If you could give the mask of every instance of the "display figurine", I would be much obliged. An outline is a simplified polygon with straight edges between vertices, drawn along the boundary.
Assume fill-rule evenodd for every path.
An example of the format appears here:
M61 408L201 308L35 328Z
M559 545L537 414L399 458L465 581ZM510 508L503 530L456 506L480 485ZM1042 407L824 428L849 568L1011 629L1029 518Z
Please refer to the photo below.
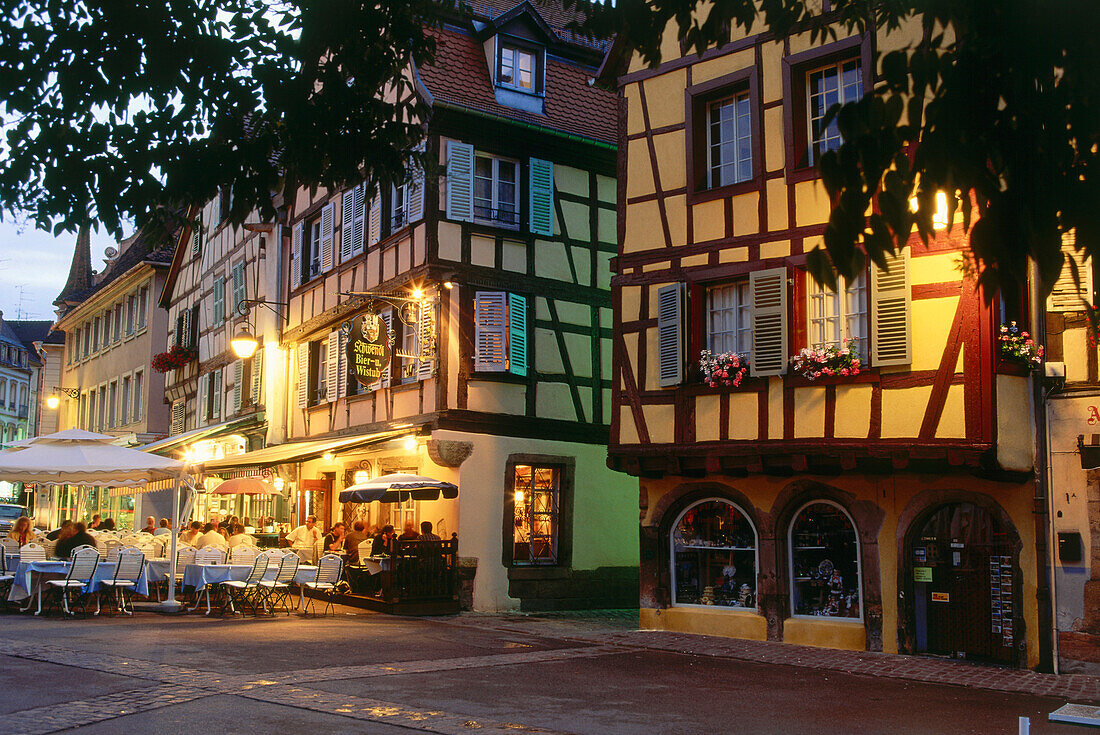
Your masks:
M752 589L747 583L741 584L738 600L741 607L752 607L754 603Z
M709 585L704 588L702 596L700 598L700 604L709 605L714 605L714 587Z

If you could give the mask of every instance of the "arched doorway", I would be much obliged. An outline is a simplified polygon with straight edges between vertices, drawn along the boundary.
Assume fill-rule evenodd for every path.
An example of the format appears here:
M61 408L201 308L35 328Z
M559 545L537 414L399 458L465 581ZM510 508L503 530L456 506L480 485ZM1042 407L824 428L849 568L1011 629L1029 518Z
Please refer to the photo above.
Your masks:
M911 571L908 584L911 593L914 652L1013 663L1016 643L1024 634L1020 622L1018 559L1007 528L988 510L972 503L956 502L937 506L914 522L908 535L906 553Z

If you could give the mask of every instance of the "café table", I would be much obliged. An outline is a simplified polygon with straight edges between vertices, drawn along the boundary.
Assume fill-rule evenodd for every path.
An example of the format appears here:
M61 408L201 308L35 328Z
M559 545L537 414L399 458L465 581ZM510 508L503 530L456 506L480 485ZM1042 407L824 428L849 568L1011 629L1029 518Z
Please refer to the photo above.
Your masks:
M194 612L201 604L199 597L205 596L208 615L211 610L208 587L206 586L232 580L245 581L252 568L252 564L189 564L184 568L182 587L193 587L196 593L206 591L205 595L197 595L195 606L188 610ZM317 571L317 566L299 564L294 582L300 585L304 582L315 580ZM273 563L264 575L265 581L274 579L278 570L278 563ZM304 595L300 595L300 610L304 603Z
M35 615L42 614L42 593L47 580L65 578L71 567L71 562L63 560L40 560L19 563L14 572L14 579L7 600L13 602L27 601L26 607L20 608L23 612L28 611L37 597L37 607ZM113 562L100 561L91 579L84 589L85 594L95 594L101 589L103 581L113 579L117 564ZM148 594L148 583L145 568L133 590L144 597Z

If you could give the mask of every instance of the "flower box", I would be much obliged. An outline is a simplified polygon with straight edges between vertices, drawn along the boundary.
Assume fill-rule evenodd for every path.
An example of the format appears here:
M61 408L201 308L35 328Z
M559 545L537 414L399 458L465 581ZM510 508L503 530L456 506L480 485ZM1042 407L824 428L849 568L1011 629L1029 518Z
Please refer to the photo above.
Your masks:
M196 349L177 345L171 348L168 352L160 353L154 356L151 361L151 367L159 373L165 373L171 370L182 368L187 366L198 358L198 353Z
M823 378L845 378L858 376L866 370L856 349L857 339L845 339L838 345L832 344L819 348L804 348L792 359L791 368L794 373L811 382Z
M709 387L739 387L747 376L749 363L747 357L734 352L713 353L707 349L700 352L700 360L699 367L702 381Z
M1029 370L1034 371L1041 369L1044 352L1043 346L1036 343L1028 332L1021 330L1013 320L1009 325L1001 324L999 336L999 355L1002 361L1023 366Z

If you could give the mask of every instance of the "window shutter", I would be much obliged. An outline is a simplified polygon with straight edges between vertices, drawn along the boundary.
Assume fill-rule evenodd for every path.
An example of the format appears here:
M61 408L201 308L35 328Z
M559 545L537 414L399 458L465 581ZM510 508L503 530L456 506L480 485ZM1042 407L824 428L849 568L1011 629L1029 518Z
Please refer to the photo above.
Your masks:
M291 289L297 288L301 285L302 265L301 259L302 249L303 223L299 222L293 226L292 247L292 252L290 268L291 272Z
M345 334L342 330L337 330L338 340L337 349L341 361L339 366L337 382L338 398L345 398L347 395L347 390L349 370L349 364L346 354L347 338Z
M340 350L340 333L338 329L330 332L327 340L326 363L324 367L326 371L326 402L335 403L339 397L339 382L340 368L344 362Z
M435 365L436 343L436 336L434 332L435 312L435 306L434 301L425 301L421 306L419 319L417 340L418 352L422 356L418 363L417 370L417 380L423 380L430 378L433 374Z
M243 402L243 391L244 365L242 360L238 360L234 363L233 408L233 413L235 414L240 412Z
M201 212L192 228L191 239L191 256L197 256L201 254L202 238L203 238Z
M684 287L681 283L663 285L657 291L657 312L658 386L663 387L674 386L683 382L685 354L683 316Z
M196 409L195 413L196 417L195 426L198 427L204 425L206 420L206 398L209 388L209 384L210 374L206 374L199 377L197 382L196 401Z
M362 250L364 230L364 193L365 185L361 184L344 193L342 203L341 257L341 261L346 261Z
M529 164L530 229L531 233L549 236L553 236L553 191L554 183L552 162L531 158Z
M232 273L232 282L233 294L232 292L233 309L235 313L240 313L238 309L238 305L247 298L245 275L244 262L242 261L233 266Z
M750 370L752 376L771 376L785 374L788 360L787 329L787 272L784 267L750 272L750 295L752 306L752 353L750 359Z
M392 311L388 309L382 313L378 315L386 325L387 340L392 344L392 326L393 318ZM389 388L391 381L392 349L391 351L391 358L382 372L379 383L381 388Z
M184 332L185 312L182 311L177 314L175 323L174 342L175 346L184 346ZM90 332L85 331L86 342ZM85 349L85 354L88 352Z
M321 237L320 241L321 257L321 268L322 272L328 272L333 266L334 211L334 203L329 203L322 209L321 224Z
M476 292L475 297L475 344L474 371L499 372L505 371L505 337L507 326L506 294L502 292Z
M308 408L309 376L309 366L310 346L308 342L298 344L297 351L298 385L297 386L297 402L298 408Z
M452 220L469 222L473 220L474 149L472 145L449 140L447 150L447 190L446 199L447 217Z
M184 426L185 404L183 400L178 400L172 403L171 410L171 420L170 433L175 436L183 432Z
M527 302L525 297L514 294L508 294L508 324L509 328L508 337L508 368L511 373L523 376L527 376Z
M223 322L225 318L225 278L220 276L214 279L213 292L213 319L216 325Z
M1087 303L1091 303L1093 289L1091 264L1086 259L1085 251L1076 249L1075 229L1062 234L1063 267L1047 300L1047 310L1057 312L1076 311L1085 311ZM1076 269L1077 281L1073 280Z
M911 301L908 248L903 248L900 253L885 253L887 269L883 270L872 263L871 270L871 312L872 364L876 366L903 365L912 363L911 338Z
M371 247L376 244L381 240L382 224L382 204L381 195L379 192L372 200L369 214L368 231L368 242Z
M183 313L183 322L182 339L181 346L190 347L193 343L194 318L192 309L188 308Z
M213 397L211 414L213 420L220 420L224 395L223 386L223 370L220 368L214 371L212 375L212 387Z
M411 179L407 188L407 200L406 204L407 214L407 219L410 224L423 218L425 178L423 169L419 165L415 165L411 174Z
M252 360L251 387L251 404L258 407L262 402L263 358L264 353L262 347L254 353Z

